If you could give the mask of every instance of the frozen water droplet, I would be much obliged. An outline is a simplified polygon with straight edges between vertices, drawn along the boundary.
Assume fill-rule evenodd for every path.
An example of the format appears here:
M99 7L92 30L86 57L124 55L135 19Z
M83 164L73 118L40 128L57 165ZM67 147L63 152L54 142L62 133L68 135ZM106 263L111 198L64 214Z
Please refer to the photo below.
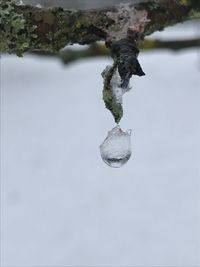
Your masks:
M118 168L119 167L123 166L129 159L131 155L131 130L126 131L126 132L122 131L122 130L119 125L115 126L111 131L109 131L107 136L103 143L100 146L101 157L106 164L112 167Z

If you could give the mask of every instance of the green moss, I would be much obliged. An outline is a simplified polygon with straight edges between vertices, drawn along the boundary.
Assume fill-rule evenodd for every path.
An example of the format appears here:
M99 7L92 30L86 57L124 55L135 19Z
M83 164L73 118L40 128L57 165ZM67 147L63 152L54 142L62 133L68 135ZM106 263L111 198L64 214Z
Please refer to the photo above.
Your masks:
M0 51L4 52L17 54L18 56L22 56L23 52L25 52L30 45L32 39L36 38L37 37L34 33L36 26L31 25L28 25L26 20L22 14L18 14L15 9L15 2L14 0L10 0L4 1L0 0L0 5Z

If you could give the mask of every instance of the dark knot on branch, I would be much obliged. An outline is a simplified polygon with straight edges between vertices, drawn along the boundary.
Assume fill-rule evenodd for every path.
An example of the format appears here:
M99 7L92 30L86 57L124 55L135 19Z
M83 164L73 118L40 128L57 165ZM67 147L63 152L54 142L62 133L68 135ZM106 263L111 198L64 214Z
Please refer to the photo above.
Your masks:
M108 44L109 49L110 47L112 57L113 57L115 65L117 66L119 74L121 78L121 86L122 88L126 88L128 87L130 78L134 75L142 76L146 74L143 71L137 58L139 53L137 46L136 38L135 38L128 36L128 37L113 43L110 45ZM134 35L134 37L138 37L136 36Z

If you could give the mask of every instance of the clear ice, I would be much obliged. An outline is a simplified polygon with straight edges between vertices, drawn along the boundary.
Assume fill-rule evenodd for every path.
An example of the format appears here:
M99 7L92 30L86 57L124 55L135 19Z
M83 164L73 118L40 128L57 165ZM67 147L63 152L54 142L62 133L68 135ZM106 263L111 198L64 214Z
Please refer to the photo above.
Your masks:
M115 126L111 131L109 131L107 136L103 143L100 146L100 148L101 156L104 162L111 167L118 168L122 166L130 159L131 155L131 130L128 130L125 132L121 129L119 125Z
M122 88L121 85L121 78L117 69L113 74L110 84L111 84L111 88L113 95L115 98L116 102L122 104L123 96L123 94L130 90L132 88L129 86L126 88Z

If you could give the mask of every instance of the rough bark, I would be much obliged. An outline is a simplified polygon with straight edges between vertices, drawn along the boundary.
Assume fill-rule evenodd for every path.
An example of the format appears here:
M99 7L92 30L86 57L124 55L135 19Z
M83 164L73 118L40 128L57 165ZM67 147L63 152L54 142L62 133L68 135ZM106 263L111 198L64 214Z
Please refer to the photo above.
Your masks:
M200 1L196 0L154 0L147 2L136 4L124 4L107 8L83 11L77 10L64 10L61 8L50 8L36 7L25 5L18 5L12 0L0 0L0 51L10 53L21 54L24 52L38 50L56 52L68 44L89 44L97 41L104 40L110 43L126 38L128 32L139 32L141 37L162 29L167 26L175 24L189 19L200 18Z

